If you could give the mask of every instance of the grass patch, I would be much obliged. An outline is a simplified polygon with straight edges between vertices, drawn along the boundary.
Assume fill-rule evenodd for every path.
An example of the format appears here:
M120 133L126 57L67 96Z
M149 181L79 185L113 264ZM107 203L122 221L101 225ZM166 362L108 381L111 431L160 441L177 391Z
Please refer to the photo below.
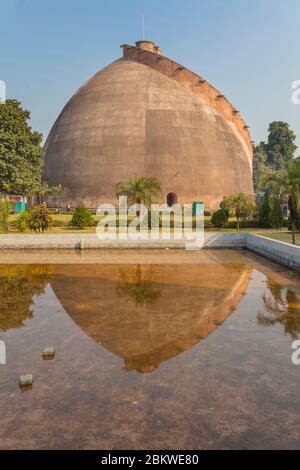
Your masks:
M259 234L268 238L287 243L292 244L292 233L290 232L284 231L280 232L268 231L270 232L263 231L265 232L259 233ZM296 234L296 245L299 246L300 246L300 233Z

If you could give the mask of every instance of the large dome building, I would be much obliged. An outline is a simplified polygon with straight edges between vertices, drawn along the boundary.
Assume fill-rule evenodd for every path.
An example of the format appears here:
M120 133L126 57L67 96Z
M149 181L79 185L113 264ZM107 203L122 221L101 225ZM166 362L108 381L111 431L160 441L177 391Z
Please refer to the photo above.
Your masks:
M123 45L123 57L104 68L80 88L66 105L51 130L44 149L45 167L45 180L51 185L61 184L63 192L49 199L50 206L80 205L95 209L100 203L116 203L116 184L137 176L155 177L160 181L163 193L163 202L180 203L204 202L207 208L216 209L224 196L237 192L252 193L252 144L248 129L237 109L218 91L203 78L163 55L159 47L149 41L139 41L135 46Z

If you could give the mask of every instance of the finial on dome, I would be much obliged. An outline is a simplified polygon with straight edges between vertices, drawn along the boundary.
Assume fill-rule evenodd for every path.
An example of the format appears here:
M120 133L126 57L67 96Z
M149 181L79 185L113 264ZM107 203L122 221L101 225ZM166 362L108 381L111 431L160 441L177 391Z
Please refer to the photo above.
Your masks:
M136 47L142 49L155 53L161 55L163 55L163 53L161 50L159 46L158 46L152 41L145 40L141 40L136 42Z

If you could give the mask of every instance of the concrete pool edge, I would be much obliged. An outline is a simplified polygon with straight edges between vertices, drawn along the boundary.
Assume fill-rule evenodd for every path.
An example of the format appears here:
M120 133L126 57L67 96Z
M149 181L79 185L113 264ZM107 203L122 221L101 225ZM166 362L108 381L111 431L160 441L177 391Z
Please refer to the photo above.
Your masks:
M53 249L57 250L64 249L186 249L188 241L186 239L178 240L122 240L118 239L112 240L100 240L96 234L76 234L46 234L42 235L32 234L14 234L0 235L0 250L48 249L49 250ZM231 232L223 233L205 232L204 237L204 248L245 248L245 234Z
M271 239L263 236L246 233L245 240L245 248L262 256L283 265L298 271L300 271L300 247L280 241Z
M81 249L81 250L90 249L186 249L186 240L111 240L103 241L99 240L95 234L31 235L10 235L0 235L0 250L54 250ZM213 232L205 232L204 249L248 249L271 260L296 270L300 270L300 247L283 242L275 240L259 235L243 232L223 232L219 233Z

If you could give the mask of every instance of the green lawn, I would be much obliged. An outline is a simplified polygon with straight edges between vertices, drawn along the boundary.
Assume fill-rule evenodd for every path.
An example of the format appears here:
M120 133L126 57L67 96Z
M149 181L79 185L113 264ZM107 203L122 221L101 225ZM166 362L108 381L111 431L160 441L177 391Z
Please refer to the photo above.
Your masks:
M272 239L277 240L288 243L292 244L292 236L291 232L289 232L282 230L284 231L269 231L267 232L265 231L261 233L258 233L258 231L255 231L259 234ZM300 245L300 233L296 234L296 243L299 247Z
M74 233L95 233L96 229L95 227L88 228L83 230L79 230L73 227L68 226L71 220L72 216L71 214L56 214L52 216L53 220L53 225L54 225L52 229L45 232L51 234ZM10 224L14 222L18 215L14 214L9 217ZM11 224L10 228L9 233L19 233ZM56 223L61 224L65 225L61 227L55 227ZM29 234L33 232L28 231L22 232L25 234Z

